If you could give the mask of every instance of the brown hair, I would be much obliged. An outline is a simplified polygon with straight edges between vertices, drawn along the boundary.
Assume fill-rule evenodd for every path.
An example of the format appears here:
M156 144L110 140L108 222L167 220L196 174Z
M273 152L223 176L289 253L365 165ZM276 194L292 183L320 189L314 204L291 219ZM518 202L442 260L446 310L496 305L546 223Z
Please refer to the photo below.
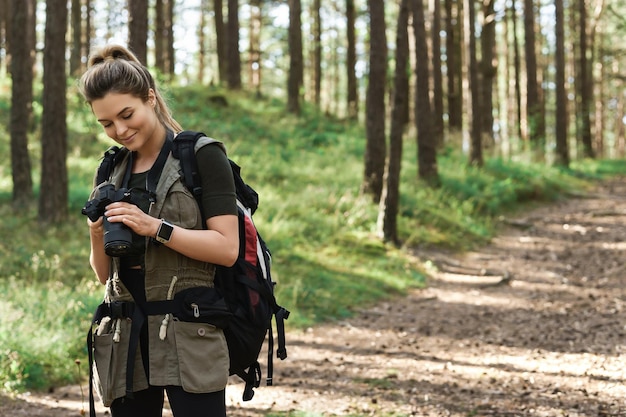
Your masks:
M172 117L171 112L156 85L153 77L149 71L130 50L120 45L107 45L90 56L87 69L80 79L80 90L87 102L91 104L95 100L100 99L109 93L128 94L147 102L150 88L154 91L156 99L155 111L159 120L163 126L176 133L182 130L180 124Z

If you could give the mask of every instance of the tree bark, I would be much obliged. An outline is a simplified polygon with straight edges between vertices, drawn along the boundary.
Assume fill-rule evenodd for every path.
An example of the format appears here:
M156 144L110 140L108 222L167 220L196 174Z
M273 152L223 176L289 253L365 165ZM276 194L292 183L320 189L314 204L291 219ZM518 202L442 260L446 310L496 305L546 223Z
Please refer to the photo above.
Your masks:
M347 68L347 113L348 119L354 120L358 119L358 113L359 109L358 102L358 89L356 73L356 43L355 26L356 16L354 0L346 0L346 13L347 45L347 60L346 64Z
M449 120L448 125L451 131L461 131L463 122L462 107L463 98L462 93L462 73L461 50L461 36L459 19L461 18L459 11L459 2L454 0L445 0L446 18L445 16L446 36L447 93L448 113Z
M362 192L371 195L375 203L379 203L381 197L386 154L386 140L385 121L386 117L385 94L387 63L387 48L385 14L385 7L384 0L368 0L368 6L370 21L370 69L366 99L366 141L364 175L364 181L362 187Z
M396 245L400 244L397 229L397 216L399 208L400 191L399 190L404 130L406 123L406 108L409 98L409 73L410 69L409 56L408 24L410 15L409 6L409 0L401 0L398 17L396 37L395 70L395 78L391 121L389 155L385 169L383 189L380 202L378 215L377 228L384 241L392 242Z
M227 35L227 49L226 53L228 58L227 71L228 88L232 90L238 90L242 88L241 75L241 60L239 46L239 0L228 0L228 12Z
M147 65L147 44L148 22L148 0L128 0L129 20L129 47L141 62L145 65Z
M580 60L580 81L581 85L580 94L580 126L582 147L584 156L593 159L595 155L592 143L591 125L592 78L590 69L591 64L588 58L587 15L586 0L577 0L579 8L579 25L578 30L579 34Z
M166 37L166 22L164 6L164 0L155 0L155 26L154 43L155 67L164 74L167 73L166 60L167 60Z
M200 14L198 26L198 43L199 47L198 60L198 66L197 81L199 85L203 85L205 81L205 75L207 64L207 38L205 29L206 29L208 21L207 17L209 9L208 0L201 0L200 5Z
M473 0L464 0L464 21L465 35L467 48L466 52L468 69L468 90L469 95L468 99L469 103L468 108L471 120L470 133L470 152L469 161L471 165L482 166L483 162L481 126L481 122L480 115L482 111L482 107L480 101L479 81L478 72L479 72L476 48L475 25L475 5Z
M223 12L223 0L214 0L215 31L216 35L216 49L218 64L218 75L219 83L223 83L226 82L227 78L228 59L226 55L226 33Z
M290 59L290 67L289 65L287 92L288 96L287 109L290 113L299 114L300 110L301 89L303 80L303 59L302 36L301 11L301 0L289 0L289 30L288 39Z
M522 105L521 82L521 62L518 37L517 28L516 0L512 0L512 4L510 10L510 16L512 24L512 35L514 59L514 78L515 98L516 118L516 122L518 137L522 140L526 138L525 132L522 128Z
M322 64L322 26L320 8L321 10L321 0L314 0L312 6L311 12L313 17L313 28L312 51L313 73L312 77L313 83L313 101L318 109L321 105Z
M71 0L71 23L72 40L70 56L70 75L78 75L81 71L82 47L82 4L81 0Z
M433 19L431 32L432 44L432 58L433 98L433 133L437 147L443 146L444 130L443 77L442 70L441 47L441 7L440 0L432 0L432 6Z
M249 39L249 86L259 97L261 93L261 72L262 66L261 53L262 55L261 46L262 10L263 1L259 0L250 0Z
M554 0L555 10L555 40L556 38L555 62L556 78L555 76L556 90L556 157L555 164L567 168L569 165L569 153L567 135L568 118L567 113L567 99L565 83L565 54L564 50L565 46L564 31L564 9L563 0Z
M535 49L535 9L533 0L524 0L524 26L526 74L527 79L526 88L527 101L526 104L526 121L530 144L538 157L543 157L545 152L543 138L540 138L540 118L541 106L539 98L537 71L537 59Z
M68 177L66 163L67 152L66 99L66 87L65 54L66 43L65 39L67 24L67 4L65 0L47 0L45 30L43 66L43 109L41 127L42 161L38 217L41 224L46 225L56 223L66 219L68 206Z
M13 185L13 204L16 209L27 208L32 200L33 184L31 173L31 163L28 150L28 130L32 114L33 88L33 52L34 41L31 37L35 14L33 1L12 0L11 10L12 32L10 70L12 81L10 122L11 152L11 162Z
M423 0L413 0L413 28L415 40L415 57L416 65L415 104L414 108L417 131L417 145L418 177L433 185L439 185L436 150L438 142L433 129L433 116L430 101L428 45L426 41L425 16Z
M481 62L482 84L481 92L482 94L481 107L482 111L481 130L492 145L494 140L493 93L493 86L497 74L496 55L496 16L494 6L496 0L482 0L483 26L481 34L481 44L482 58Z

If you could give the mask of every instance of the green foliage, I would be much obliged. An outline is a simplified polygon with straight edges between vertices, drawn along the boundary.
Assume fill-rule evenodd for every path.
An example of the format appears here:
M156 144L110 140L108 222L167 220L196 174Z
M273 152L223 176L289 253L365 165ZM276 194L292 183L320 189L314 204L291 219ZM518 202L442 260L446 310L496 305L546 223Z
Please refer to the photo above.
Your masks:
M441 188L430 188L416 180L415 141L406 141L402 175L399 233L406 246L398 249L382 243L374 234L378 207L359 193L365 137L362 126L325 116L306 106L300 118L285 113L284 102L204 87L171 87L167 93L176 119L187 129L201 130L225 143L231 157L242 166L243 177L260 193L260 207L254 219L272 250L279 301L292 311L288 327L304 326L348 316L363 305L425 284L420 262L411 255L413 247L440 246L461 249L487 242L497 229L497 217L530 201L547 201L565 192L585 187L588 180L626 171L624 164L611 161L582 161L569 171L494 159L488 160L482 169L468 166L465 156L449 152L440 156ZM45 230L38 227L34 208L16 214L10 206L11 175L9 166L0 167L0 293L0 387L6 390L41 388L79 378L74 360L87 361L83 337L102 292L88 264L88 232L80 209L89 196L93 174L103 151L114 143L101 132L89 109L71 88L69 104L68 165L70 176L70 219ZM34 130L30 145L35 175L38 170L39 144ZM0 129L0 151L10 152L7 129ZM8 107L8 97L0 92L0 109Z
M65 283L59 280L51 280L44 282L32 282L26 277L11 277L0 281L0 315L3 319L0 328L0 388L9 391L28 389L44 389L60 383L69 383L77 379L77 359L85 363L85 347L78 340L84 340L92 313L99 302L101 294L94 281L90 279L79 282ZM88 372L88 367L83 364L82 373Z

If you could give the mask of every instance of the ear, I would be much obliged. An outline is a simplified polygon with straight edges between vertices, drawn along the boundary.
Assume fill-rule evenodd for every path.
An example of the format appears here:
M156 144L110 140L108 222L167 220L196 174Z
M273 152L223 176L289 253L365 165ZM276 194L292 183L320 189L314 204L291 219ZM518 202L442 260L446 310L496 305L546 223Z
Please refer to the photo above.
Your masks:
M150 103L151 107L155 107L156 103L156 94L154 90L155 89L150 88L148 92L148 96L147 101Z

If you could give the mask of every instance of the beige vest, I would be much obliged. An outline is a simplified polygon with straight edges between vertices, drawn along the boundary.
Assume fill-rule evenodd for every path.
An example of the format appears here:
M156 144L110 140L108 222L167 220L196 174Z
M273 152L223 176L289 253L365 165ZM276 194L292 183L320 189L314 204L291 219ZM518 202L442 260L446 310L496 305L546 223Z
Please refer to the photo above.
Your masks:
M148 316L148 323L150 385L171 385L181 386L188 392L200 393L217 391L225 388L228 377L229 359L227 346L222 330L208 324L183 322L171 319L163 326L165 316ZM145 288L147 301L166 300L172 286L171 296L184 289L203 286L212 287L216 265L191 259L162 245L156 245L147 237L145 259ZM94 344L96 382L100 396L107 407L113 399L125 396L126 358L130 333L130 320L111 321L104 319L96 332ZM164 218L174 224L187 229L203 229L202 217L193 195L184 185L179 173L181 169L180 162L169 154L157 186L155 203L150 207L149 214L157 218ZM132 297L119 278L119 263L114 257L112 273L107 284L106 301L132 301ZM139 349L136 354L133 390L138 391L148 387ZM130 154L116 165L110 182L119 187L124 177ZM162 340L158 335L162 328L166 329L166 337ZM199 146L209 142L203 141Z

